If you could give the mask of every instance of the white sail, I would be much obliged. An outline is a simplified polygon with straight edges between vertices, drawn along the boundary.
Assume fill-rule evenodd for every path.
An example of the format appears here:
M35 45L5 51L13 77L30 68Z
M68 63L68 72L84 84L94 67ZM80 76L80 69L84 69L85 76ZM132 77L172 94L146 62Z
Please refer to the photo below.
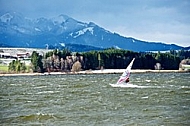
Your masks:
M129 78L132 66L135 59L134 57L133 59L123 73L117 82L117 84L119 84L125 82L127 78Z

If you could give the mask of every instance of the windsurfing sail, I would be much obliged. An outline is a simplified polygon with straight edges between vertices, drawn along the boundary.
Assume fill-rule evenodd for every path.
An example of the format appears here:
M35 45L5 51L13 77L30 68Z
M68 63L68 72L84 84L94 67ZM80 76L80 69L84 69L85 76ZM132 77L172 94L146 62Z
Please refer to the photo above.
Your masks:
M133 59L123 73L120 77L118 81L117 80L117 84L123 83L124 82L129 78L132 66L135 59L134 57Z

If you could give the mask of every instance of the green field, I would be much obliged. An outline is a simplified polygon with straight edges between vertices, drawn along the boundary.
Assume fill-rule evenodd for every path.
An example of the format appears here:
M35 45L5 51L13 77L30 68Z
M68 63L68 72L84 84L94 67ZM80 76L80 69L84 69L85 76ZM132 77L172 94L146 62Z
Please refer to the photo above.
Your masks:
M3 72L8 72L8 66L0 64L0 71Z

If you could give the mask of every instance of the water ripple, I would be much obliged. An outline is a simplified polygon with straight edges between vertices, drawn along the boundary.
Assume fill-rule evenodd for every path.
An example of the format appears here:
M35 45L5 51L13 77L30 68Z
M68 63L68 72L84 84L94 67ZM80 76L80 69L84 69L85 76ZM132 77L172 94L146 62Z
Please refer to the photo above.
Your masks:
M132 74L131 79L131 83L136 86L135 88L123 87L114 88L109 85L109 83L115 83L120 75L116 74L92 75L61 75L39 76L31 76L23 77L25 76L13 77L0 77L1 88L0 89L0 123L3 125L59 125L115 125L186 125L190 124L189 117L190 109L190 97L189 74L185 73L169 73L165 74L146 73L142 74Z

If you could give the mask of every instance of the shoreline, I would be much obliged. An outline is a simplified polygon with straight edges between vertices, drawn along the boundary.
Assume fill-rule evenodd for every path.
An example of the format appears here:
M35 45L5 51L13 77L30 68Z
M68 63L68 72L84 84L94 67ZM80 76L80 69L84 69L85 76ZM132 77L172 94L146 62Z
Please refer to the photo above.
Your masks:
M65 75L74 74L72 75L77 74L121 74L123 73L125 69L105 69L101 70L90 70L75 72L53 72L47 73L49 72L41 73L10 73L12 74L8 73L0 74L0 77L5 76L36 76L51 75ZM133 69L132 68L131 73L188 73L187 71L175 70L150 70Z

